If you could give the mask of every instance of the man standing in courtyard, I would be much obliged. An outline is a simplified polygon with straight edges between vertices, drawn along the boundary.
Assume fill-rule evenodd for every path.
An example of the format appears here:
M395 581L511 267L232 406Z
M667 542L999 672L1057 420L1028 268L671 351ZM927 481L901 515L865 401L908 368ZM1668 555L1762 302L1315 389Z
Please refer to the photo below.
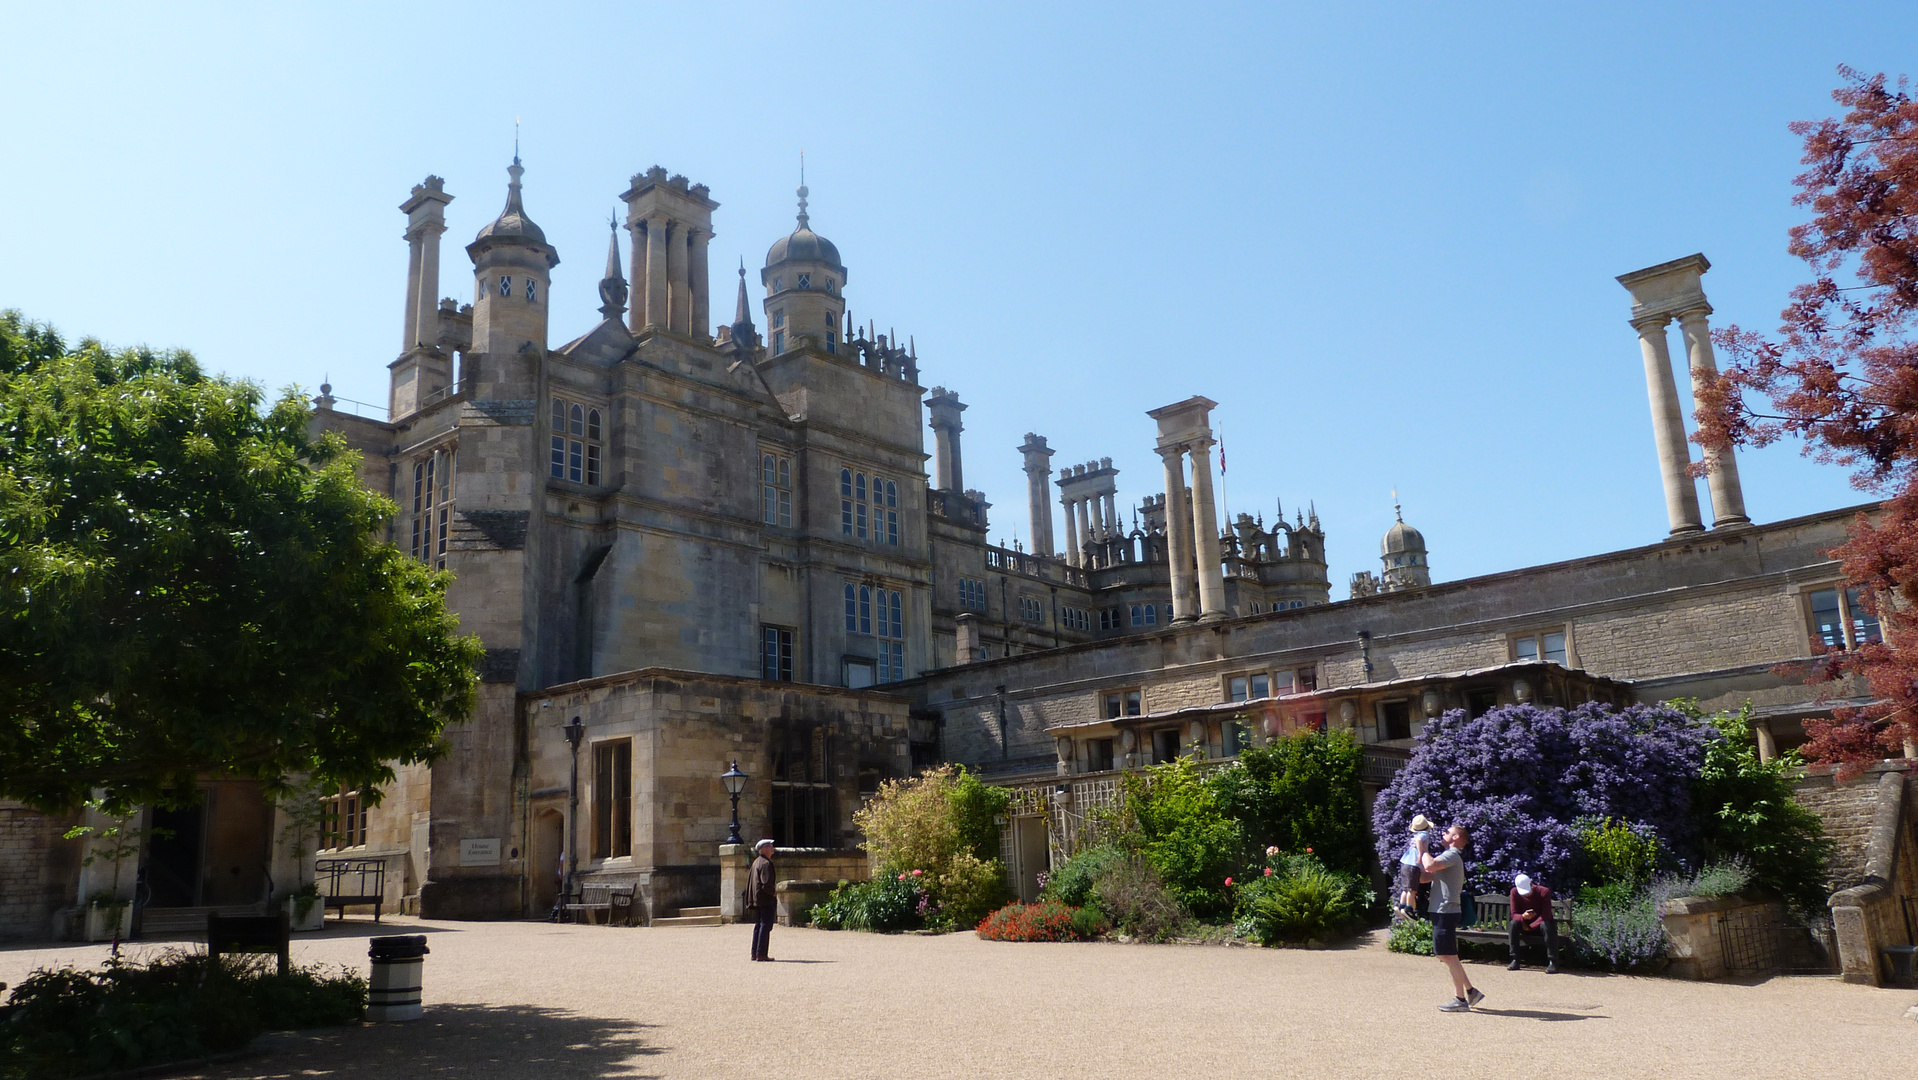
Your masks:
M1463 850L1469 842L1470 834L1466 826L1454 824L1444 834L1445 849L1435 855L1427 851L1421 858L1422 876L1432 884L1428 910L1432 913L1434 953L1450 973L1455 993L1455 1000L1438 1006L1441 1011L1454 1012L1468 1011L1482 1000L1484 995L1471 985L1459 959L1457 934L1461 917L1464 882Z
M768 838L760 840L755 846L755 858L750 866L747 882L747 907L754 920L751 960L756 961L773 961L768 952L770 931L776 919L776 899L775 876L772 858L775 846L774 841Z

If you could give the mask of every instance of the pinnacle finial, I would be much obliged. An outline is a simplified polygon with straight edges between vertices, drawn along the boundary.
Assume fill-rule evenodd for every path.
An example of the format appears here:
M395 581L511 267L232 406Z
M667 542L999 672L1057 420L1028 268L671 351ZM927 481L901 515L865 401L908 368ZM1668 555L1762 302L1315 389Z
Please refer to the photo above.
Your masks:
M618 224L616 216L609 220L609 250L605 273L599 285L599 292L602 299L601 313L608 318L615 319L625 311L628 289L619 261Z
M1402 513L1399 497L1395 487L1392 492L1394 509L1396 519L1401 523L1403 522Z
M800 152L800 184L797 189L798 203L797 221L800 228L807 228L809 220L807 197L809 193L804 177L804 153L803 148Z

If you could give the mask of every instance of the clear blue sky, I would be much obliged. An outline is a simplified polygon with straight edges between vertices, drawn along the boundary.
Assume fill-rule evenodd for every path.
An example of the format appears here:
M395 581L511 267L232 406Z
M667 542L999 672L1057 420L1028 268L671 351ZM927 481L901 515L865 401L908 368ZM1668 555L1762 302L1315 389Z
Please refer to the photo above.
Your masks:
M925 384L953 387L966 402L966 480L994 500L995 537L1028 536L1017 444L1028 429L1048 436L1062 464L1111 455L1126 504L1162 487L1147 410L1198 393L1215 399L1230 461L1223 491L1233 512L1315 502L1328 534L1335 599L1354 570L1373 569L1396 485L1441 581L1652 542L1667 532L1638 350L1616 274L1703 250L1716 322L1770 328L1803 267L1784 252L1799 148L1786 123L1831 114L1837 66L1912 72L1918 4L1384 6L1279 4L1118 6L857 4L28 5L4 10L10 153L0 175L13 238L0 268L0 305L110 343L188 347L212 368L280 387L331 380L339 396L380 403L400 335L406 255L397 203L430 171L452 192L441 293L471 300L464 243L499 211L516 115L522 118L527 206L564 259L554 274L553 345L592 325L608 218L629 175L656 163L709 185L716 200L715 316L731 311L732 266L791 230L798 154L805 150L814 226L843 252L853 315L916 337ZM1749 509L1762 522L1862 501L1841 472L1782 447L1741 457Z

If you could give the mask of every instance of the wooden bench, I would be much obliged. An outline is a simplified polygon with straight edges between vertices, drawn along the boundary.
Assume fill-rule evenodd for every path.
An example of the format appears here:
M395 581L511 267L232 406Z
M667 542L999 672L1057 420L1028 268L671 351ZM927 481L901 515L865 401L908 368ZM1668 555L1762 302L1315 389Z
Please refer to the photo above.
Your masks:
M278 914L258 916L225 916L215 913L208 913L207 944L209 957L216 961L224 954L277 954L279 974L285 975L289 969L290 916L282 909Z
M384 895L385 859L325 859L316 861L316 879L325 907L337 910L342 921L347 906L373 906L376 925L380 919Z
M580 915L590 916L596 912L606 912L606 925L630 925L636 887L632 884L605 884L588 883L576 886L570 895L565 897L559 907L569 921L581 922Z
M1509 943L1510 907L1509 894L1483 894L1474 898L1475 914L1472 922L1458 931L1458 938L1471 941ZM1560 946L1566 945L1571 939L1569 929L1573 903L1569 899L1555 898L1552 902ZM1544 944L1545 938L1542 930L1522 932L1521 942Z

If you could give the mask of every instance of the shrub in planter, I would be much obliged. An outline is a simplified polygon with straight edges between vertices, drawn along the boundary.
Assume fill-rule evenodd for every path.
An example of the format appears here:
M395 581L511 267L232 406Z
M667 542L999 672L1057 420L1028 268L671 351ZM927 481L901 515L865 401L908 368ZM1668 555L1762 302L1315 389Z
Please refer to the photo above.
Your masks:
M889 876L865 882L842 882L826 900L811 909L812 925L829 930L897 931L918 928L924 923L929 894L916 883L920 880L909 875Z
M1104 921L1097 912L1049 901L1031 904L1013 902L986 916L977 924L976 931L979 937L989 940L1035 942L1054 942L1090 940L1105 930Z
M1588 963L1623 970L1644 966L1663 957L1666 945L1665 931L1654 900L1647 890L1620 899L1608 889L1588 889L1579 893L1579 902L1573 909L1572 928L1578 954Z

